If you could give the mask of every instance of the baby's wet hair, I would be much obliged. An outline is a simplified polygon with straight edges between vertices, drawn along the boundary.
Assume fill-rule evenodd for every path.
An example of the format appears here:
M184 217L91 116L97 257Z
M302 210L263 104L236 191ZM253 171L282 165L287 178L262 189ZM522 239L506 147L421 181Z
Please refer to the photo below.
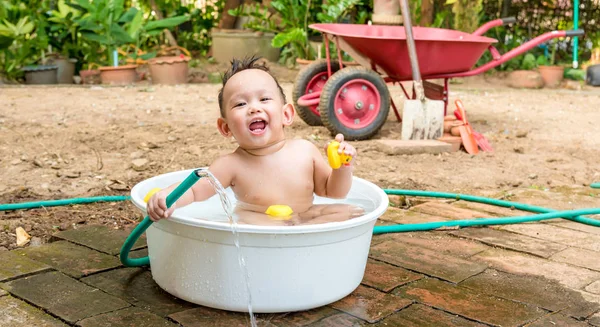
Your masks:
M236 58L232 59L230 68L222 75L222 87L219 91L218 95L218 99L220 110L221 117L225 118L225 111L223 101L223 91L226 84L231 77L236 74L244 70L251 69L258 69L267 72L274 80L279 90L284 103L287 103L286 97L282 88L278 81L265 64L266 63L259 64L258 61L262 58L254 56L242 58L241 60Z

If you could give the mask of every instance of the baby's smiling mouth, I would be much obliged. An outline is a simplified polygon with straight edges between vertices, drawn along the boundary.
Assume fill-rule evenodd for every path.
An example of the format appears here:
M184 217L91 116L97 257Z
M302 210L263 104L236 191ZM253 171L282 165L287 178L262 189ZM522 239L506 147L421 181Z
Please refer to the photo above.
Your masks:
M249 128L252 133L260 133L265 130L265 129L268 124L265 120L259 119L255 119L250 123Z

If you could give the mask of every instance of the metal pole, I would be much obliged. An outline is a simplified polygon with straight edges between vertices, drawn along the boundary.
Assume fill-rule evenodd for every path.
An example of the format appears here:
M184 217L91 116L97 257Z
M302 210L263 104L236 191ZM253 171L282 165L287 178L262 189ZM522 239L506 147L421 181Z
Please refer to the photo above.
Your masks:
M573 50L573 68L578 68L578 37L576 36L574 37ZM579 0L574 0L574 25L573 30L577 30L578 29L579 19Z

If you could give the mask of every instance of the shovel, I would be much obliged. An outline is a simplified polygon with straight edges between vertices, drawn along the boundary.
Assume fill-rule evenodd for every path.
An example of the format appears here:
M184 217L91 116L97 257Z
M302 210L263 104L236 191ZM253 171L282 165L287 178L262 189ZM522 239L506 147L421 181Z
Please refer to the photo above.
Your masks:
M466 115L458 99L456 102L458 108L457 111L459 115L454 114L458 117L460 115L463 125L459 126L459 130L463 145L467 153L472 154L477 154L479 151L478 145L472 133L472 129L470 125L466 119Z
M458 109L454 111L455 117L460 120L464 120L462 121L467 123L465 123L469 131L473 136L477 144L481 150L489 152L493 152L493 148L483 134L474 131L468 122L466 118L466 113L463 105L461 99L456 99L455 103Z
M417 100L405 100L402 119L402 131L401 136L402 140L412 140L435 139L442 137L443 133L444 102L440 101L427 99L425 96L421 78L416 50L412 30L408 0L399 0L403 17L407 44L411 66L414 86Z

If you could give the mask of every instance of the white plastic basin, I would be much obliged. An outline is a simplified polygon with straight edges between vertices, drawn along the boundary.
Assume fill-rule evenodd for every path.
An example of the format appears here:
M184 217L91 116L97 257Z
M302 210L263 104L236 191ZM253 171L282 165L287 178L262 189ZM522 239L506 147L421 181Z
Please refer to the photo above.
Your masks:
M364 275L375 220L384 213L388 205L388 197L382 189L367 181L354 177L350 193L345 200L335 200L316 197L314 203L352 203L364 207L366 215L341 222L295 226L270 226L238 225L239 242L248 272L253 312L269 313L307 310L334 302L348 295L358 287ZM248 313L248 297L246 285L238 260L238 253L231 228L217 195L207 200L177 209L169 219L153 223L147 230L147 242L152 275L157 284L172 295L190 302L214 308ZM132 202L146 215L144 197L153 187L163 188L185 179L194 170L186 170L161 175L145 180L134 186L131 192ZM227 187L226 192L234 206L235 197L231 189Z

